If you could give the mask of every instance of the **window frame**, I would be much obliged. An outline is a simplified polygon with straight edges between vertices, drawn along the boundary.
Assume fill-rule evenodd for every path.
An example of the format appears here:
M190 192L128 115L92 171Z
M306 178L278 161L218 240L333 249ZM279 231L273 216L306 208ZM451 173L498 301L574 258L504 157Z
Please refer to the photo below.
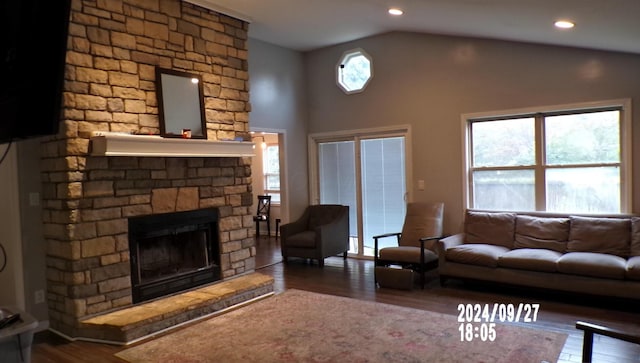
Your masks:
M276 174L277 173L269 173L267 170L268 160L267 153L267 149L274 146L278 147L278 152L277 154L279 159L280 148L279 143L267 143L263 150L263 155L262 159L263 167L263 190L265 195L273 195L277 194L279 201L272 201L272 205L280 205L281 201L281 187L278 189L267 189L268 183L268 176L277 176L280 181L280 172Z
M363 92L371 81L374 75L373 66L373 61L371 56L365 51L361 48L355 48L343 52L336 66L336 84L342 91L348 95L351 94ZM366 58L369 62L369 76L360 89L350 89L342 83L341 75L344 68L345 63L351 58L356 56L362 56Z
M534 170L536 180L534 185L536 197L534 211L517 211L521 212L546 212L545 171L550 169L567 168L571 166L567 164L560 166L543 164L542 155L545 146L541 116L553 116L567 114L614 110L620 110L619 140L620 144L620 214L631 214L632 204L632 122L631 98L590 102L547 106L463 114L461 115L462 127L463 165L463 209L474 209L473 200L473 172L479 170ZM489 168L483 167L473 168L472 126L473 122L518 118L535 117L535 164L525 166L493 167Z

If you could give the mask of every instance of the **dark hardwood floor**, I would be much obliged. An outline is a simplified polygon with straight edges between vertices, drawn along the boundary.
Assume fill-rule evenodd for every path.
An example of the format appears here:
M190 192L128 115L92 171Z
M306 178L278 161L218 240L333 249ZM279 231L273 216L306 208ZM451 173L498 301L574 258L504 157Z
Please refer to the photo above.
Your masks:
M524 303L540 305L537 321L532 323L518 323L522 326L561 332L569 335L558 362L581 362L582 332L574 328L576 320L592 322L640 333L640 311L638 303L632 302L606 300L596 300L582 296L577 297L493 286L464 284L458 281L451 281L444 287L439 286L436 272L430 274L428 283L424 291L417 288L411 291L380 288L375 288L373 281L373 261L351 259L343 260L340 256L326 259L324 268L319 268L317 264L300 259L291 259L287 265L282 263L277 239L262 237L257 244L256 271L275 277L275 292L281 292L287 289L297 289L392 304L450 314L452 324L457 324L457 304L492 304L496 303L513 304ZM65 363L78 362L124 362L113 355L125 347L78 341L69 342L48 332L37 333L34 343L32 361L36 363L47 362ZM595 336L593 362L617 363L624 362L640 362L640 345L618 341L608 337Z
M256 242L256 268L258 269L282 262L282 259L280 247L280 241L272 236L270 237L265 236L261 236Z

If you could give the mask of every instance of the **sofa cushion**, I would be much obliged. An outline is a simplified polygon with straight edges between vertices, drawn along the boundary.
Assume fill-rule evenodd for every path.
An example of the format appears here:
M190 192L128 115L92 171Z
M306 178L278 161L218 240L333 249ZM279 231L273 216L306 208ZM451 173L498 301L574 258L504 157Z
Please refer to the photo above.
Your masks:
M313 231L304 231L299 233L292 235L287 238L286 243L288 247L309 248L316 248L316 233Z
M562 253L556 251L536 248L522 248L509 251L500 256L498 260L498 266L501 267L512 268L536 271L551 272L557 272L557 261L562 255Z
M629 258L627 262L626 275L625 275L627 279L634 280L640 280L640 256L635 256L630 258Z
M508 248L489 244L463 244L450 248L446 250L446 258L448 261L467 264L493 267L497 267L498 258L509 250Z
M567 247L567 252L589 252L602 253L625 257L629 256L631 232L631 220L627 218L602 218L580 217L572 216L569 240Z
M400 246L396 247L392 247L382 248L379 252L379 258L383 260L390 260L399 262L416 263L420 263L420 247L406 246ZM438 257L434 252L430 250L425 248L425 262L433 261L438 259Z
M567 242L569 238L570 218L557 218L537 217L522 215L518 215L516 219L515 237L514 248L539 248L551 250L559 252L565 252L567 247Z
M562 273L596 277L618 279L624 279L627 268L627 261L623 258L609 254L588 252L570 252L561 256L558 261L558 271Z
M513 248L514 242L515 225L516 213L488 212L467 211L465 222L465 243L484 244L488 244L506 247L510 249Z
M640 256L640 217L633 217L631 220L631 239L630 252L630 256Z

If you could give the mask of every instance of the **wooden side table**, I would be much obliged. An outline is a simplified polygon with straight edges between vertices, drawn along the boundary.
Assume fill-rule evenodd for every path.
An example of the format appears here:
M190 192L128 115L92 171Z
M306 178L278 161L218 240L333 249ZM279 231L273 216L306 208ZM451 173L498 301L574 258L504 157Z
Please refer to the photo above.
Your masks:
M593 343L593 335L598 334L610 337L632 343L640 344L640 335L634 334L631 332L626 332L586 322L578 321L575 326L576 328L584 331L583 346L583 352L582 361L585 363L592 363Z
M18 362L23 363L27 363L31 361L31 348L33 340L33 335L38 323L35 318L23 311L14 307L7 307L7 309L20 314L20 320L4 328L0 329L0 362L7 363Z

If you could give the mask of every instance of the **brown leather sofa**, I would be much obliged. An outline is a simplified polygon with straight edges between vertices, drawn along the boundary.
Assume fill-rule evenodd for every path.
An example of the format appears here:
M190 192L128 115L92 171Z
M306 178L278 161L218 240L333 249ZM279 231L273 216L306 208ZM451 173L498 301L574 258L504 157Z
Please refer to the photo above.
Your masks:
M640 299L640 218L627 215L617 215L593 217L557 214L485 212L468 210L465 217L464 232L443 239L438 242L439 261L439 271L442 285L451 278L488 281L516 285L578 293L636 299Z

